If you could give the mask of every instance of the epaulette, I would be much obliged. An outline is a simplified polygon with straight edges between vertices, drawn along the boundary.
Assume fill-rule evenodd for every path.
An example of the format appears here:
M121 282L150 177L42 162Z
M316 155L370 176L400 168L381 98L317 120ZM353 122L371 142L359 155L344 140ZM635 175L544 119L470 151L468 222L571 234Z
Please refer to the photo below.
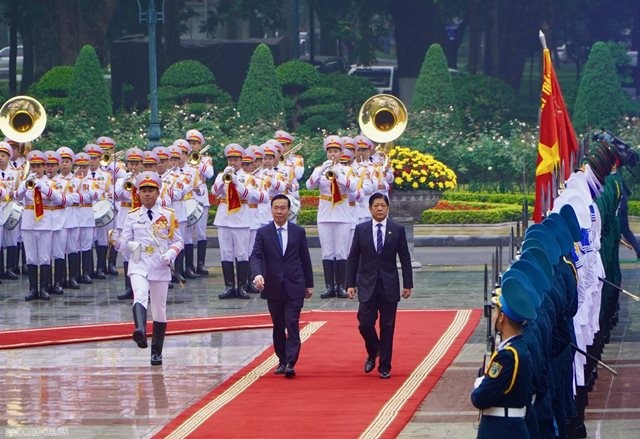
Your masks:
M131 214L138 211L140 208L141 207L136 207L138 208L133 209L128 212L128 214Z
M169 211L173 212L176 211L172 208L163 206L162 208Z

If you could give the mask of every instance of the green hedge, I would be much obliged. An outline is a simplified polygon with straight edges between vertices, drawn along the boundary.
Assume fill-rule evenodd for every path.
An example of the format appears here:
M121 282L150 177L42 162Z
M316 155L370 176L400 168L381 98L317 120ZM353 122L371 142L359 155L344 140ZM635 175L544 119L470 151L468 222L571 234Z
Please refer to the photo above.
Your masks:
M423 212L420 221L421 224L491 224L515 221L521 218L521 206L509 206L490 208L479 211L458 211L436 210L428 210Z
M640 201L634 201L630 200L629 202L628 200L628 215L633 216L640 216Z
M442 194L441 199L449 201L460 201L479 202L505 204L514 204L521 205L524 197L522 194L483 193L477 192L450 191L446 191ZM533 206L534 200L534 194L528 194L526 195L528 206Z

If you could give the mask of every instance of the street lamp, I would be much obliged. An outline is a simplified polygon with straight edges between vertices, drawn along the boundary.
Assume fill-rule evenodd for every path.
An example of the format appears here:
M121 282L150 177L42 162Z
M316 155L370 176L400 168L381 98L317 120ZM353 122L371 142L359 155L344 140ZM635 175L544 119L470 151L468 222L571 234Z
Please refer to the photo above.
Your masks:
M155 0L148 0L147 13L143 12L141 5L139 0L137 0L139 12L139 22L142 23L146 20L148 24L148 41L149 63L150 110L150 121L147 136L148 141L146 146L149 150L160 144L161 131L159 121L157 99L157 68L156 33L156 22L163 22L163 11L156 11Z

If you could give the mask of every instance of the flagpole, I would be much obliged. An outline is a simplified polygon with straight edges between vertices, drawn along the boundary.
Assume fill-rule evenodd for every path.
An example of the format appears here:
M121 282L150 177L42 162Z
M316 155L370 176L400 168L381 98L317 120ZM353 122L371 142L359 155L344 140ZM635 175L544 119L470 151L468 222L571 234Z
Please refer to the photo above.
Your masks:
M546 50L547 48L546 39L544 34L540 29L539 31L539 37L543 50Z

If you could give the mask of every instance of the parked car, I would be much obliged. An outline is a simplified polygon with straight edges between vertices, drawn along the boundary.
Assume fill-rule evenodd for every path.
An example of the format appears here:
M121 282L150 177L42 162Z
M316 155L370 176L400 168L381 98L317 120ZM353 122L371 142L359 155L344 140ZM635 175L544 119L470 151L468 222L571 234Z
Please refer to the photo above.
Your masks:
M379 93L384 93L398 96L398 81L397 66L387 65L377 65L373 66L357 66L351 68L348 74L365 78L376 88Z
M9 63L10 47L5 47L0 50L0 78L8 78L9 72ZM16 68L18 72L21 72L23 64L23 46L19 45L17 49Z

